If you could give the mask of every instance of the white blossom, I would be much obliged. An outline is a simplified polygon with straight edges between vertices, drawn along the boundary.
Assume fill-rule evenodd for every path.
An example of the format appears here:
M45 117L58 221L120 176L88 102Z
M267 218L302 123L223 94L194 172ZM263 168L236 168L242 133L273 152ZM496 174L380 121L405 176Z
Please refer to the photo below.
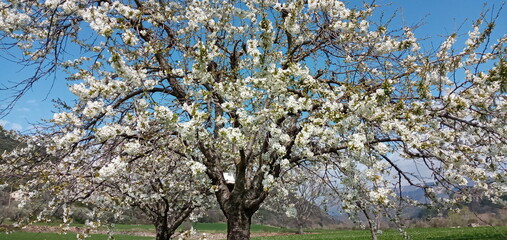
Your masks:
M128 164L119 157L115 157L112 161L112 162L105 166L100 169L98 173L99 173L99 177L106 179L115 175L123 171L124 171Z

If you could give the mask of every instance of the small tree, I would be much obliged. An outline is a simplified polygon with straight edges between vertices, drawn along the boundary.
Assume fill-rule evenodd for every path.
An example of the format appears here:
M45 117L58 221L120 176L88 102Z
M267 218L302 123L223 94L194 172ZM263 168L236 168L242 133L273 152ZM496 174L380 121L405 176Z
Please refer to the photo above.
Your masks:
M282 173L293 167L302 165L329 166L348 192L340 194L345 203L357 204L353 199L367 197L369 203L389 203L393 195L386 176L398 176L399 181L424 188L430 196L432 188L414 181L422 177L399 165L392 156L399 155L401 160L421 162L433 173L432 179L448 189L459 189L471 179L482 195L495 198L505 193L505 110L505 96L495 78L488 78L481 66L505 54L505 37L489 47L489 37L494 24L489 22L482 32L482 18L475 24L463 49L457 52L452 49L458 35L453 34L434 52L423 52L411 28L406 27L401 31L389 31L387 25L370 20L375 5L366 5L361 9L349 9L340 1L178 1L51 0L7 2L2 4L4 18L0 26L5 44L13 43L24 51L25 60L40 67L27 84L62 66L75 83L70 87L78 101L54 116L53 123L57 126L42 143L68 170L67 174L78 180L83 168L92 156L87 153L109 148L122 149L132 145L137 138L144 143L140 153L153 154L152 159L172 161L161 148L181 155L180 165L202 164L228 225L228 240L249 239L251 218L267 197ZM121 155L108 157L102 165L124 164L125 159ZM134 171L147 177L154 169L142 167ZM223 173L233 174L235 183L229 185ZM65 54L66 50L82 51L77 58ZM457 79L453 73L464 71L464 78ZM463 192L462 199L471 194Z
M4 157L6 173L12 176L22 175L29 180L22 188L13 194L21 206L32 205L34 200L42 198L32 210L30 217L19 219L20 223L29 223L36 216L36 221L50 220L56 215L63 214L62 218L65 227L72 222L73 204L77 203L92 210L86 221L87 230L78 236L86 237L91 229L95 229L107 223L111 216L120 221L124 214L133 207L142 211L156 227L156 240L170 240L177 228L194 212L207 204L207 180L204 175L205 167L201 164L184 158L172 149L175 145L173 139L161 136L152 142L147 142L139 135L131 135L129 140L123 139L121 144L112 139L102 139L100 145L90 142L87 148L82 148L78 151L65 151L54 147L51 139L43 142L51 152L41 153L36 146L42 139L38 138L36 142L29 142L27 148L15 150ZM33 159L35 164L27 164L27 159ZM150 128L155 132L160 129Z
M320 208L325 202L327 194L326 185L318 178L316 178L310 174L301 172L299 173L303 176L297 182L293 193L289 197L290 201L294 206L296 214L295 214L298 230L298 234L304 234L304 228L308 226L310 216L314 213L324 211Z

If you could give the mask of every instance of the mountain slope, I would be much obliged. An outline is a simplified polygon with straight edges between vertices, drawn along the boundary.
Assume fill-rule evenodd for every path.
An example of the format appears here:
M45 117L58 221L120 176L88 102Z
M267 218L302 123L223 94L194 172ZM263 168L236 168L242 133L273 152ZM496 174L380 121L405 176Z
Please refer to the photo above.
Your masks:
M10 151L20 144L21 143L15 140L11 137L10 138L9 133L0 126L0 154L4 152L5 151Z

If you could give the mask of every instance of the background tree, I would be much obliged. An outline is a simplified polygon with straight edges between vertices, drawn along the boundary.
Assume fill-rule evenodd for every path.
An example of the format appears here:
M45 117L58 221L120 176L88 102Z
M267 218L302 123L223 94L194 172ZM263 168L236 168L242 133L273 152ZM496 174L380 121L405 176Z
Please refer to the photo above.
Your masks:
M17 219L15 215L21 215L19 211L13 206L12 199L10 195L13 191L13 186L7 184L7 179L3 178L0 178L0 226L5 220L12 219ZM0 154L4 154L4 152L9 152L17 146L19 146L20 142L16 141L11 135L9 131L5 130L0 125Z
M4 176L8 174L7 182L13 183L10 179L20 176L29 181L12 194L22 207L30 209L32 215L27 218L18 219L20 223L25 224L31 221L49 221L56 216L61 216L65 227L72 223L72 217L77 204L92 210L86 218L86 230L77 237L86 238L91 230L110 223L110 217L114 221L122 220L126 212L134 208L143 212L155 227L157 240L170 240L178 227L193 213L198 214L197 209L206 207L209 186L204 175L205 167L201 164L182 157L172 150L176 146L170 136L158 136L146 142L141 135L134 134L119 143L114 139L104 140L99 144L91 144L79 150L63 151L55 149L53 145L48 145L49 152L42 154L37 146L42 142L46 144L53 140L43 141L39 138L35 143L28 140L28 147L15 150L4 157ZM153 134L161 130L151 127L150 132L145 131L141 134ZM27 159L32 159L33 163L27 163ZM61 128L66 131L71 129Z
M367 193L369 203L392 204L396 197L389 178L396 176L399 184L411 184L425 189L428 195L438 197L428 184L429 178L440 187L456 192L449 201L465 200L473 193L496 199L505 193L506 171L505 96L496 80L488 81L481 64L493 62L506 53L504 37L491 46L489 39L494 23L481 18L474 26L462 50L455 52L453 45L457 37L454 33L434 52L423 52L410 27L391 32L386 24L369 20L375 6L366 4L360 9L349 9L341 1L145 1L98 1L50 0L45 2L31 1L2 2L4 21L0 24L5 40L24 50L27 61L40 66L35 78L59 66L66 69L70 80L77 81L69 88L79 100L54 116L55 129L39 142L64 165L70 157L69 175L81 175L80 169L90 161L87 152L112 148L124 149L134 138L146 143L154 143L162 136L165 141L138 151L154 153L153 159L166 159L164 152L155 151L162 143L184 160L179 163L202 164L228 225L228 239L249 239L251 218L276 184L281 175L294 166L329 166L341 189L355 190L339 194L345 204L357 205L356 199ZM431 174L427 177L404 167L400 162L422 163ZM103 158L102 167L124 161L112 156ZM234 185L228 185L223 173L234 174ZM79 56L66 55L65 50L81 51ZM463 79L454 72L465 72ZM474 187L463 188L471 181ZM151 172L152 168L135 170Z
M328 194L328 189L326 189L326 185L320 180L322 179L317 178L310 173L305 173L301 171L297 173L302 177L299 177L294 188L293 192L289 194L289 200L293 205L295 212L295 216L297 224L298 230L298 234L303 234L305 228L309 227L309 223L310 217L313 213L321 211L325 204L327 199L325 198Z

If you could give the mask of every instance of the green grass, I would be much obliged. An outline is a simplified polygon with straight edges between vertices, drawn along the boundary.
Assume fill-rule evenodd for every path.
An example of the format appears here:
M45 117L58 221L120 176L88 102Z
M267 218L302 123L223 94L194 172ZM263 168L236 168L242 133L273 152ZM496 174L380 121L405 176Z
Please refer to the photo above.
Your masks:
M275 227L262 225L257 225L255 224L251 226L251 232L272 232L294 232L295 230L284 228Z
M13 232L15 233L8 234L4 233L0 233L0 240L76 240L76 233L69 233L65 235L58 234L54 233L42 233L20 232ZM147 237L133 236L125 235L115 235L115 240L152 240L155 238ZM109 236L98 234L92 234L90 238L86 239L93 240L107 240Z
M428 228L408 229L407 232L412 240L488 240L507 239L507 227L480 227L476 228ZM368 230L341 230L339 231L319 231L319 233L313 233L302 235L272 236L268 237L261 237L253 238L259 240L263 239L278 240L354 240L363 240L372 239ZM380 240L402 240L403 238L396 230L386 230L379 237Z
M507 227L484 227L470 228L437 228L415 229L409 229L408 232L415 239L420 239L443 240L449 239L458 240L465 240L472 239L476 240L497 239L507 239Z
M486 240L507 239L507 227L479 227L475 228L428 228L408 229L407 232L412 240ZM290 234L278 236L260 237L253 238L257 240L354 240L364 240L371 239L369 231L365 230L315 230L309 234L299 235ZM65 235L54 233L41 233L15 232L11 234L0 233L0 240L72 240L76 239L76 234L70 232ZM226 223L195 223L194 226L198 232L219 233L226 233ZM259 225L252 225L251 233L293 233L295 230ZM115 231L155 231L152 225L115 225ZM379 240L403 240L402 236L396 230L387 230L379 236ZM145 237L122 235L115 235L115 240L154 240L150 237ZM93 234L90 240L107 240L107 235Z

